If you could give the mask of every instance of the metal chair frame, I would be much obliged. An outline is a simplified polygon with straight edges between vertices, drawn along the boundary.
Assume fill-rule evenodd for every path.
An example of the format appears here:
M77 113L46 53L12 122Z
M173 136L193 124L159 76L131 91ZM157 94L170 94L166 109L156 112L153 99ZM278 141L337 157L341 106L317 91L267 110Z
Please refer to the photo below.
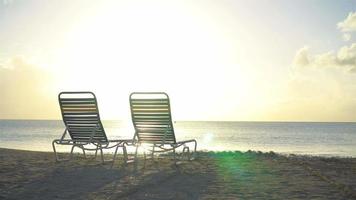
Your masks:
M116 148L115 152L111 161L113 161L113 165L117 156L117 152L119 147L123 149L124 160L126 164L127 159L127 155L126 146L133 142L132 140L108 140L103 126L101 122L100 117L99 111L95 94L93 92L85 91L80 92L63 92L59 93L58 98L61 110L62 118L64 123L66 127L63 133L61 138L53 140L52 145L55 156L55 161L62 161L67 159L60 159L56 149L56 145L68 145L72 146L70 153L70 160L73 156L73 151L75 147L80 148L83 152L84 157L86 157L85 151L95 151L95 159L99 149L101 157L101 162L104 162L103 150L106 149ZM91 134L83 134L88 139L79 139L75 137L71 130L65 115L66 115L61 100L65 99L67 98L61 98L62 95L81 95L79 94L88 95L92 95L91 101L91 108L95 108L94 116L96 115L95 119L96 123L91 123L91 125L96 124L91 128L87 128ZM82 110L78 105L74 107L77 109L76 112L85 111L87 110ZM73 101L84 99L85 98L73 98L72 97ZM71 139L65 139L68 133ZM86 125L84 121L79 123ZM76 117L73 117L74 122L75 121ZM96 140L95 136L100 138ZM78 102L73 104L79 104Z
M136 148L135 153L134 160L137 161L138 148L143 147L143 144L149 144L149 148L144 149L149 151L153 160L154 156L154 153L162 153L166 152L173 151L173 157L175 162L177 162L176 153L176 149L183 146L183 150L182 154L188 154L188 160L193 160L195 157L197 146L197 141L194 139L176 142L174 129L172 121L170 103L169 97L166 93L162 92L134 92L130 94L130 106L132 122L135 129L134 139L136 142L128 145L131 146L135 146ZM160 141L150 142L152 141L146 141L140 137L140 130L137 126L133 101L135 101L133 97L136 95L162 95L166 98L160 100L166 100L167 112L168 122L166 125L166 130L163 136ZM189 143L194 143L194 150L192 153L192 158L190 155L190 151L189 146L186 145ZM174 141L166 141L167 137L171 137ZM144 151L144 157L146 161L146 151ZM145 115L149 117L149 114ZM139 99L140 98L136 98L136 100Z

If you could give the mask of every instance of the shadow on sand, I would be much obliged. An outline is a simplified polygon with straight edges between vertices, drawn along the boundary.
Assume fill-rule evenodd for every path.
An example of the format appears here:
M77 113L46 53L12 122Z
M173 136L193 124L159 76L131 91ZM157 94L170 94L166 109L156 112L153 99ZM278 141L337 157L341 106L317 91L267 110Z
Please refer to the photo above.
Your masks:
M40 177L25 184L19 188L13 189L10 199L112 199L198 199L204 192L208 182L206 174L200 174L190 172L192 162L183 163L176 166L172 160L162 159L158 161L147 161L145 165L141 163L136 168L134 164L126 166L121 165L110 170L110 162L104 165L82 160L76 160L64 162L55 165L54 169L46 172Z

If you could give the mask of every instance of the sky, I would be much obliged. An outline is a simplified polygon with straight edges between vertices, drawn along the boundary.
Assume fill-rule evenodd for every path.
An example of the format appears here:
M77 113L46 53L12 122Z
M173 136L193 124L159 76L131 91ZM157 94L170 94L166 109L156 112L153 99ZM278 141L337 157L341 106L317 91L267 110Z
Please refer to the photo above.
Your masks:
M128 94L135 91L166 91L170 97L174 120L255 121L356 121L356 1L306 0L295 1L289 0L259 0L239 1L235 0L151 1L104 1L52 0L48 1L30 0L24 1L0 0L0 119L61 119L57 96L60 91L93 91L97 96L102 119L130 119Z

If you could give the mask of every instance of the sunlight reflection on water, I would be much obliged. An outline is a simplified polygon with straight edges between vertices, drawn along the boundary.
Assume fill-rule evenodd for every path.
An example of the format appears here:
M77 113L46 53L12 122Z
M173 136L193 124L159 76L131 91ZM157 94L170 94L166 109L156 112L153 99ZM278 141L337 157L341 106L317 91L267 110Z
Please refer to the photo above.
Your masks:
M253 150L266 152L271 151L286 153L304 154L328 156L356 156L356 123L303 123L281 122L184 122L178 121L174 125L177 141L191 139L196 139L198 142L198 150L213 151L233 151L237 150L242 151ZM0 147L30 150L45 151L52 151L51 140L60 138L63 132L64 128L62 121L19 120L0 120ZM103 123L109 139L132 139L134 131L130 121L104 121ZM69 147L62 147L63 150Z

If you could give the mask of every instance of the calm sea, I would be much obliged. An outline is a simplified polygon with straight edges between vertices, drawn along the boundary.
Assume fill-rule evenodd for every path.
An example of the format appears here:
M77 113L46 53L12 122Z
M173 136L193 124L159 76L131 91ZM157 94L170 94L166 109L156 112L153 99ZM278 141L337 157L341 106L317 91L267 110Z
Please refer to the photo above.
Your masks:
M326 156L349 156L356 157L356 123L339 123L295 122L186 122L178 121L174 123L177 140L182 140L194 138L198 140L198 149L203 150L222 151L226 150L231 151L240 150L238 151L257 150L265 152L272 151L283 153L304 154ZM62 121L32 120L0 120L0 147L7 148L42 151L52 151L51 140L60 138L63 132L64 128ZM132 138L134 131L130 122L116 121L103 121L109 139Z

